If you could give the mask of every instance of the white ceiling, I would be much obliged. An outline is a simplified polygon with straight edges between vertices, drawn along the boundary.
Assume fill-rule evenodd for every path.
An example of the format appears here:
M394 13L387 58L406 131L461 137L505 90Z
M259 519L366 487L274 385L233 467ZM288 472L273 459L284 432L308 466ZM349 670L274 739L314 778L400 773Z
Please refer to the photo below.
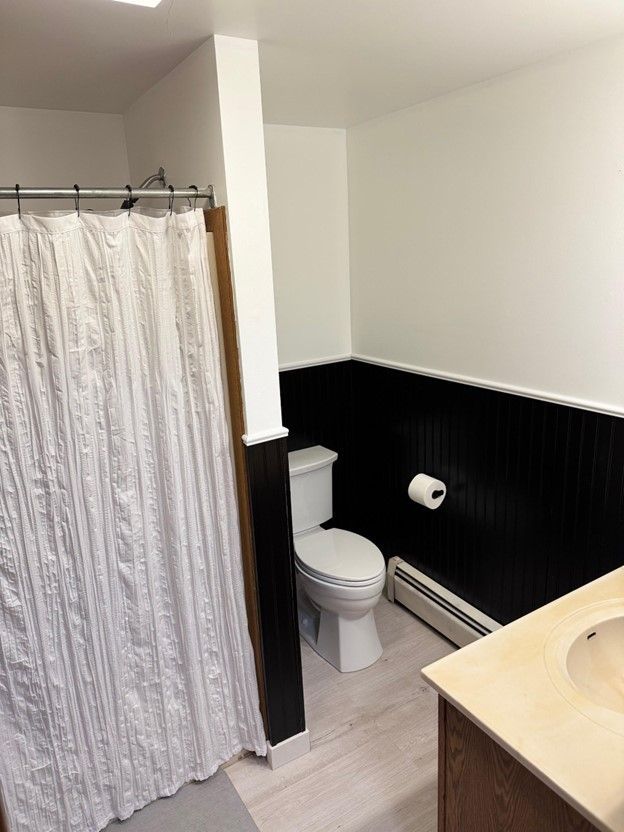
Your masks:
M266 122L333 126L348 126L535 62L559 52L624 33L624 0L164 0L156 10L101 0L0 0L0 104L122 113L131 102L214 32L259 39Z

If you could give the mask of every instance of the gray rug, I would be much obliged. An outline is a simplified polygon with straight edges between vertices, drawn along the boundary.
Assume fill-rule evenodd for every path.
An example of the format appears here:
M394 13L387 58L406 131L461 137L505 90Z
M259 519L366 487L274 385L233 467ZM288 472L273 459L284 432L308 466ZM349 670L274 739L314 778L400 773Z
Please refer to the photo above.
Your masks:
M115 821L108 825L103 832L259 832L257 827L224 770L219 769L211 778L202 782L185 785L173 796L157 800L136 812L124 822Z

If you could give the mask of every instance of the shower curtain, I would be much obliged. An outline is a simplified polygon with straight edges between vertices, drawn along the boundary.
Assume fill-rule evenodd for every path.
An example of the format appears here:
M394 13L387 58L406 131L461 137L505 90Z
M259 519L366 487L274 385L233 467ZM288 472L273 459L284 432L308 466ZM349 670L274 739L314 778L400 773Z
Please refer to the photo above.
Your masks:
M236 508L202 211L133 213L0 217L0 786L12 832L87 832L100 829L112 818L124 818L156 797L173 793L186 781L205 778L241 748L266 753L252 654L246 626Z

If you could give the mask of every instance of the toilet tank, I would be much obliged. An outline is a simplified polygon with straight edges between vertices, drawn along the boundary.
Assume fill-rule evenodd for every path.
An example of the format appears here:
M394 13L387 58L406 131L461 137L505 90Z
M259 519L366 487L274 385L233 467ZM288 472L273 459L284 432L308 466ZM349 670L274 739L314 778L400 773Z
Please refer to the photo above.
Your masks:
M321 446L320 445L288 453L293 529L294 534L313 528L332 518L332 467L337 458L337 453Z

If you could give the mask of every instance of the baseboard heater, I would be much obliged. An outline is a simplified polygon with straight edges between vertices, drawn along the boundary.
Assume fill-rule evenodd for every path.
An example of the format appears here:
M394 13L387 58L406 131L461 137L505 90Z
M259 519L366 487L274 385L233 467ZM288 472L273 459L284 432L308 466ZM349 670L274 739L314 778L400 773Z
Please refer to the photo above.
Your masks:
M451 592L399 557L393 557L389 560L387 572L387 594L390 601L399 602L455 644L461 647L500 628L501 624L492 619Z

